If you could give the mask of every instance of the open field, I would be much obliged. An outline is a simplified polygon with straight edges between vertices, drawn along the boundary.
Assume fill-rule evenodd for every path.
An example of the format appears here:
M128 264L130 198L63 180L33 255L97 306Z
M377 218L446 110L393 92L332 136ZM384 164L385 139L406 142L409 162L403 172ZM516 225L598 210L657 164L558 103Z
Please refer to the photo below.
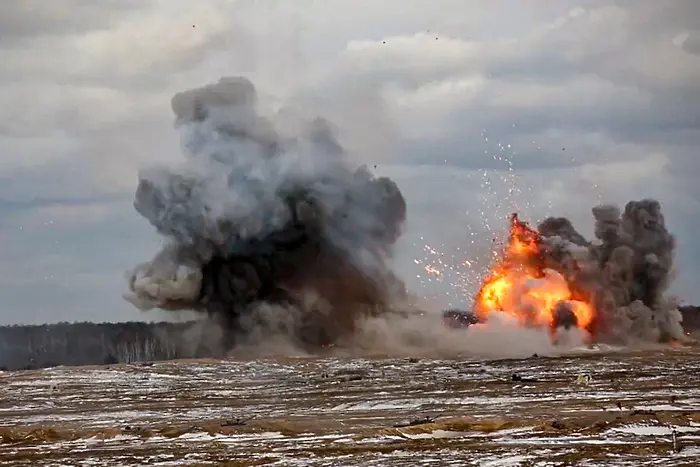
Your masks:
M700 454L700 347L688 347L656 351L634 352L587 350L566 357L489 361L407 359L294 358L245 361L183 361L103 367L60 368L0 374L0 464L16 466L56 466L307 465L433 465L518 466L592 465L621 466L699 465ZM404 427L393 426L423 417L436 417L433 422ZM577 380L579 374L592 376L589 385ZM244 424L236 418L255 417Z

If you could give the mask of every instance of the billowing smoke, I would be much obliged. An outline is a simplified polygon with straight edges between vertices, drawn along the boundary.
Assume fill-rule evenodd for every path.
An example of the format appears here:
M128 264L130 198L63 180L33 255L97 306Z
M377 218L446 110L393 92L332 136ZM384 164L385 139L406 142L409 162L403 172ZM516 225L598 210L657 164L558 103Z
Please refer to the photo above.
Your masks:
M137 266L130 275L127 299L142 309L189 310L201 311L220 318L234 331L251 325L257 315L279 314L279 322L290 323L303 339L314 341L330 340L350 326L359 311L378 311L405 295L404 286L388 267L392 246L400 235L406 216L406 203L396 184L388 178L375 178L365 166L353 168L326 121L293 119L295 125L289 125L289 111L262 116L255 87L248 79L237 77L176 94L171 101L186 158L175 167L153 167L140 171L134 207L166 239L162 250L151 260Z
M595 236L599 241L594 243L588 241L576 231L567 218L548 218L539 225L541 267L557 271L567 280L574 299L590 303L596 312L591 327L594 336L600 340L627 343L631 341L652 341L672 339L683 339L682 318L675 301L666 295L672 277L675 246L675 238L667 229L659 202L651 199L628 202L623 212L616 206L604 205L593 208L592 212L595 220ZM557 310L557 318L563 325L568 320L575 320L565 308Z

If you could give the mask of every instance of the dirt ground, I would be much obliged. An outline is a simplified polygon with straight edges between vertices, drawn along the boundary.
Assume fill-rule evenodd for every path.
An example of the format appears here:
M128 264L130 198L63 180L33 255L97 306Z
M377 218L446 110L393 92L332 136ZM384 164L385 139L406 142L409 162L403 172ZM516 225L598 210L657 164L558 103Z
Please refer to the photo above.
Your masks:
M0 464L16 466L191 466L324 465L549 466L582 465L629 466L698 465L700 458L700 348L693 346L650 351L583 350L569 356L487 361L480 360L293 358L241 361L186 361L104 367L63 368L0 374Z

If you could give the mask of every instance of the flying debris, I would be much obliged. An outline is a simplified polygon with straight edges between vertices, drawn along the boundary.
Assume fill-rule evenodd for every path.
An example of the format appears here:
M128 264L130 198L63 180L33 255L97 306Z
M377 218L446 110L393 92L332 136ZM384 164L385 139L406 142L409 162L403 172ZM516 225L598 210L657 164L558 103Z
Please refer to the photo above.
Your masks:
M547 218L534 230L514 214L510 220L509 239L476 296L475 311L479 319L486 319L491 311L503 311L515 317L525 326L549 327L553 330L560 327L577 327L587 331L593 339L614 342L684 340L685 336L681 325L682 317L677 303L665 294L670 283L676 240L667 230L660 204L654 200L630 201L622 212L616 206L604 205L592 208L597 242L589 242L575 230L567 218Z
M253 82L239 76L179 93L171 101L182 140L185 158L180 164L169 167L153 167L141 170L133 207L166 239L163 249L152 259L136 266L129 276L129 292L124 297L141 309L192 310L209 313L227 326L229 338L265 326L290 332L306 342L326 344L351 328L359 313L375 313L406 297L403 284L387 265L406 218L406 203L397 185L391 179L374 177L365 166L353 167L325 120L298 121L295 133L285 134L279 113L263 117ZM284 116L289 119L290 111L285 108Z

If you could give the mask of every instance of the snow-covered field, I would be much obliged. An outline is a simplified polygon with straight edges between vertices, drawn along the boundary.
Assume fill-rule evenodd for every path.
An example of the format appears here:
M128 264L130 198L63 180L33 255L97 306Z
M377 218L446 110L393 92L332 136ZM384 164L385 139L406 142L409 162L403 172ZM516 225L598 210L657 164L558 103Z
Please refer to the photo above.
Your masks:
M455 360L294 358L245 361L187 361L105 367L61 368L0 374L0 464L15 466L183 466L187 465L372 466L545 466L570 465L595 466L700 465L700 348L680 348L641 352L587 352L564 357L490 361ZM394 425L427 417L433 422L400 427Z

